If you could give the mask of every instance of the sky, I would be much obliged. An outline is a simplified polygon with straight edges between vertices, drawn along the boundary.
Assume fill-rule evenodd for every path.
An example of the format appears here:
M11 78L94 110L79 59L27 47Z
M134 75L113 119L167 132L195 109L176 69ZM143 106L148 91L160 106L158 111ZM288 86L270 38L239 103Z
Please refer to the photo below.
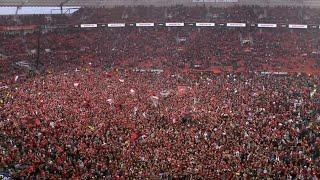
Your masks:
M60 14L60 7L21 7L23 8L19 9L18 14L22 14L20 15L27 14ZM0 15L14 15L16 11L16 7L0 7ZM70 9L71 8L80 8L78 7L63 7L65 13L69 8L70 10L68 13L72 13L76 11L76 9Z

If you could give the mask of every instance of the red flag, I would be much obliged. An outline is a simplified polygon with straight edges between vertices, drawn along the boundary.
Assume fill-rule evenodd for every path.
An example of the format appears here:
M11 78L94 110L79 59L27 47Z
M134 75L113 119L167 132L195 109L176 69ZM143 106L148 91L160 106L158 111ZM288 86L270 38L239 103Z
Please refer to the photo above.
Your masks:
M138 138L138 134L136 132L132 132L134 133L131 133L130 140L130 142L135 142Z
M38 127L41 123L40 120L38 118L35 120L35 123Z
M111 78L112 77L112 73L111 72L107 72L106 74L107 78Z

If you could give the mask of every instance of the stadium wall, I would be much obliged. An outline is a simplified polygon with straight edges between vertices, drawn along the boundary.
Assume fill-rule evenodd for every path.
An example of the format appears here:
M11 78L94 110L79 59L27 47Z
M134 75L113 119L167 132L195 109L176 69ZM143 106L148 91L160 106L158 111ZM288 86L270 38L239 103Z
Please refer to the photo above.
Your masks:
M320 1L316 0L128 0L118 0L100 1L96 1L96 4L92 1L82 0L72 0L64 5L77 6L83 6L90 7L94 6L99 7L104 6L104 7L127 6L138 6L142 5L147 6L153 5L154 6L171 6L178 5L193 6L202 5L220 7L224 7L236 5L247 5L270 6L303 6L320 8Z
M0 6L59 6L64 1L63 6L71 6L94 7L104 7L127 6L138 6L142 5L147 6L172 6L176 5L193 6L197 6L202 5L220 7L224 7L236 5L256 5L264 7L265 6L304 6L309 7L320 8L320 0L67 0L69 1L61 0L30 0L26 1L18 0L0 0Z

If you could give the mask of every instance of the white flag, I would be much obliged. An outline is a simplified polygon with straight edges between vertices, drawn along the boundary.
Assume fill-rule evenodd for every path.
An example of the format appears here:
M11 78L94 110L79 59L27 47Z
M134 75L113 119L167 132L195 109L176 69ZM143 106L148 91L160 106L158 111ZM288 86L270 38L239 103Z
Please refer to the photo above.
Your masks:
M135 94L135 90L134 89L130 89L130 94L133 95Z
M20 76L16 75L14 80L15 80L16 83L17 81L19 77Z
M159 97L155 96L151 96L151 100L154 106L157 107L159 102Z
M111 99L107 99L107 101L111 106L113 102L113 100Z

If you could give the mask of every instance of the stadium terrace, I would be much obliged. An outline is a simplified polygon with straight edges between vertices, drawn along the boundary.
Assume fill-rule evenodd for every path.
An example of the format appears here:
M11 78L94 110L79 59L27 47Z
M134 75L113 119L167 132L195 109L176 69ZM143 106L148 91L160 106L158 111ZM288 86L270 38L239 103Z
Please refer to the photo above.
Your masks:
M93 7L85 1L70 0L66 1L55 1L57 6L64 5L83 6L73 14L64 13L58 14L0 16L0 178L7 179L296 179L320 179L320 96L319 92L320 82L320 11L314 2L294 1L286 2L269 0L269 6L261 4L248 4L249 1L190 1L185 5L168 4L164 5L149 1L144 4L138 0L135 5L107 6L104 1ZM0 1L0 5L16 5L22 1ZM38 1L30 0L21 5L34 5L45 6Z

